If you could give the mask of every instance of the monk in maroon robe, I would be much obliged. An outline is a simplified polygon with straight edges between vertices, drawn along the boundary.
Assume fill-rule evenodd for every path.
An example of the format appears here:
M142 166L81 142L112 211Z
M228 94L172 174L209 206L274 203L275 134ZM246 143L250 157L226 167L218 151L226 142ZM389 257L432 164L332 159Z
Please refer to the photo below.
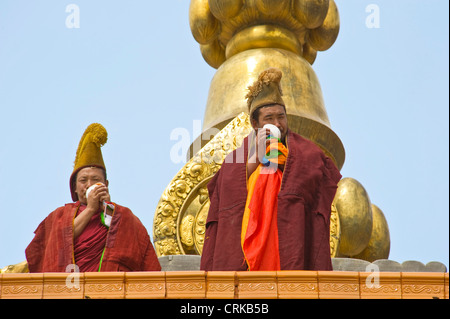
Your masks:
M74 170L70 178L70 191L74 202L59 208L46 217L36 229L34 238L25 251L30 272L68 272L74 270L82 272L113 271L161 271L160 265L146 229L137 217L127 208L111 202L106 177L106 170L100 148L107 141L107 132L100 124L94 123L89 126L82 137L77 152Z
M332 160L326 156L318 146L288 129L286 110L281 94L280 82L281 71L269 69L260 75L259 84L252 86L258 90L250 92L249 107L254 132L244 139L242 146L226 157L221 168L208 184L210 202L200 269L208 271L214 270L229 271L252 270L332 270L330 251L330 224L331 206L341 175ZM268 191L249 186L253 175L263 164L258 150L270 144L272 139L270 130L262 128L266 124L276 125L282 135L277 143L282 143L286 149L287 158L277 169L279 188ZM243 243L249 236L243 228L248 226L243 213L250 209L260 209L253 217L252 236L257 236L259 231L263 236L252 241L256 244L247 246ZM261 209L261 204L264 200L269 203L275 203L274 209ZM247 200L249 196L255 197L255 191L260 192L257 204ZM256 261L249 267L249 255ZM260 195L272 198L268 201ZM261 244L269 248L260 248ZM269 237L271 242L267 243Z
M80 272L115 271L159 271L161 268L147 231L137 217L127 208L116 204L114 215L109 230L100 222L100 212L94 215L82 233L74 240L73 224L74 218L82 212L87 206L78 201L66 205L55 210L39 225L35 232L35 237L26 249L26 256L30 272L66 272L68 265L77 265Z

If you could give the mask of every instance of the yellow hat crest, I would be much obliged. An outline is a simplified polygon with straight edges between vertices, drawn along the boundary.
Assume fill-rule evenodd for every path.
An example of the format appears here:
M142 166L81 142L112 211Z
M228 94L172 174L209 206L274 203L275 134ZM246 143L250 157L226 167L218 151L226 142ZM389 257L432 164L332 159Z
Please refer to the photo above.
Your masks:
M285 104L282 98L282 90L280 81L282 77L282 71L276 68L270 68L261 72L258 78L252 85L248 87L249 92L246 96L250 116L257 109L260 107L273 104L277 104L285 106Z

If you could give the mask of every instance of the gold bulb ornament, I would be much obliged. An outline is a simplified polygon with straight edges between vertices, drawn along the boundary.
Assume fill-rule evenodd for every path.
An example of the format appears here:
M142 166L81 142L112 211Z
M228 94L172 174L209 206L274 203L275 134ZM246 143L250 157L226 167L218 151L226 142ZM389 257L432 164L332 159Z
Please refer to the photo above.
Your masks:
M390 250L390 235L387 221L384 214L378 206L372 204L372 211L373 223L370 240L366 248L360 253L357 255L351 257L353 258L362 259L367 261L372 262L379 259L388 259Z
M240 11L243 5L243 0L209 0L209 6L212 13L218 20L225 21L229 19L234 18Z
M333 45L336 40L339 33L340 21L338 9L334 1L330 0L330 1L326 17L322 25L316 28L309 30L308 42L315 50L320 51L324 51L329 49Z
M293 0L292 13L293 16L308 29L314 29L320 27L323 23L327 15L329 6L330 0Z
M216 39L220 31L221 26L218 20L214 16L211 12L209 7L208 0L192 0L190 4L189 13L189 20L191 31L196 41L200 44L206 44L211 42Z
M201 54L205 60L210 66L217 67L217 68L225 62L226 58L225 54L225 50L219 41L216 39L211 42L206 44L200 45Z
M357 255L363 251L368 245L371 237L373 222L371 202L367 193L363 186L357 180L347 177L341 180L338 184L338 188L334 200L334 205L339 215L340 227L341 232L340 236L339 251L339 256L346 256L348 257Z

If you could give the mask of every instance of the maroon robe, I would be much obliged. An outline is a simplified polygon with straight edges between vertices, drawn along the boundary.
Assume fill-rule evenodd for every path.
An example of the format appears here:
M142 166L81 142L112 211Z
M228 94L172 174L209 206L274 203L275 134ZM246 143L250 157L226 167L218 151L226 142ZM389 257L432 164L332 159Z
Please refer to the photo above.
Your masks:
M93 215L79 236L74 239L74 256L75 262L78 267L80 272L93 272L98 271L101 258L106 242L108 232L108 228L101 223L101 217L100 215L101 209L95 214ZM78 210L76 216L78 216L87 206L82 204Z
M287 145L289 152L284 169L281 187L278 196L278 214L277 218L280 262L281 270L332 270L332 266L330 254L330 221L331 207L341 175L332 160L325 156L321 149L312 142L289 130L287 137ZM246 137L241 147L228 155L221 168L208 184L210 207L207 220L205 237L200 268L207 271L215 270L230 271L246 270L247 267L241 246L241 234L242 222L247 196L247 165L249 137Z
M160 265L146 229L137 217L127 208L116 204L115 210L110 227L106 236L104 257L102 262L101 271L161 271ZM30 272L66 272L67 265L76 264L74 251L73 228L73 222L81 202L67 204L55 210L39 225L35 232L35 236L25 251Z

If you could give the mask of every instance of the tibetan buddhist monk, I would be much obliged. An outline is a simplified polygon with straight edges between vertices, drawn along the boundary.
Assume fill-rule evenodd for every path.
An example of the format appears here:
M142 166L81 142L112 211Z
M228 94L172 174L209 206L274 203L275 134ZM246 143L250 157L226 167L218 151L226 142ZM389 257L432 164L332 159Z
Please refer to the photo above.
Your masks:
M111 202L106 175L106 169L100 148L107 142L107 132L101 124L94 123L87 128L80 141L76 155L74 169L70 179L70 189L72 198L74 202L58 208L42 221L36 230L34 238L25 251L30 272L63 272L76 270L81 272L116 271L157 271L162 270L146 229L137 217L127 208Z
M206 271L217 270L229 271L250 270L332 270L329 239L331 206L341 175L332 160L326 156L320 148L312 142L289 130L287 121L286 106L282 97L281 78L283 73L274 67L262 72L255 83L249 87L249 92L246 96L253 130L245 139L241 147L228 155L221 168L208 184L210 204L206 226L205 238L201 261L201 269ZM266 123L277 127L279 132L275 129L265 128Z

